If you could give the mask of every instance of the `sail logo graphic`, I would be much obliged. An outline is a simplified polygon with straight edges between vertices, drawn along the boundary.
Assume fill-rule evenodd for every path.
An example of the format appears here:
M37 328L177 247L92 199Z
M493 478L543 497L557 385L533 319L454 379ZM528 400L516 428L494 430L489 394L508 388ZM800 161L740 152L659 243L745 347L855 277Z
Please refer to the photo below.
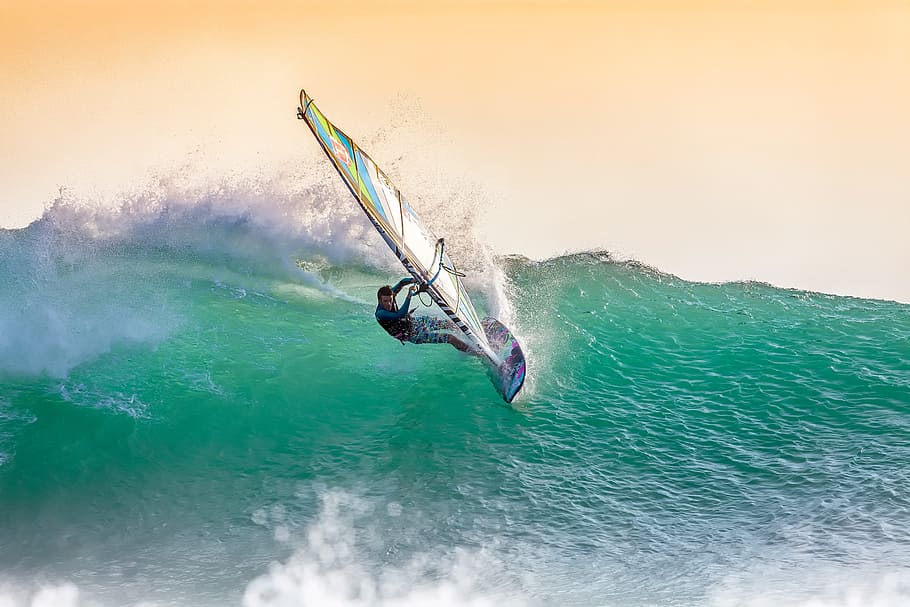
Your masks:
M336 158L341 162L346 165L350 164L350 157L347 148L336 138L334 136L330 137L332 145L333 152Z

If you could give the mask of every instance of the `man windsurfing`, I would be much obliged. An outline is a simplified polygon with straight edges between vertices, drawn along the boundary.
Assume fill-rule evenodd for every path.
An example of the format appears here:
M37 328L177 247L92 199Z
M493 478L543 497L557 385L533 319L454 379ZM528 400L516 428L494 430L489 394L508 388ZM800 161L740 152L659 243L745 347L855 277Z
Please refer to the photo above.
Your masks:
M404 286L415 282L415 278L407 277L401 280L393 287L387 285L380 287L377 293L378 304L375 312L375 316L380 325L393 337L404 343L408 342L416 344L435 343L449 343L458 350L468 353L475 353L471 347L452 333L457 328L450 320L421 315L414 317L409 309L411 298L414 294L425 291L426 286L411 287L401 309L397 306L396 296Z

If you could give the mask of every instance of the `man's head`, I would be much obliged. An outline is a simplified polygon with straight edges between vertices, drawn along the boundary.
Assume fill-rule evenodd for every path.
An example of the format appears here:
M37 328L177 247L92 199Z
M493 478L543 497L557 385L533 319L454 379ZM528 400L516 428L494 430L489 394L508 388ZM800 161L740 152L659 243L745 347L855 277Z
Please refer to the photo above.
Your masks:
M379 304L380 305L387 310L393 311L394 303L394 295L390 286L386 285L379 288L377 292L377 296Z

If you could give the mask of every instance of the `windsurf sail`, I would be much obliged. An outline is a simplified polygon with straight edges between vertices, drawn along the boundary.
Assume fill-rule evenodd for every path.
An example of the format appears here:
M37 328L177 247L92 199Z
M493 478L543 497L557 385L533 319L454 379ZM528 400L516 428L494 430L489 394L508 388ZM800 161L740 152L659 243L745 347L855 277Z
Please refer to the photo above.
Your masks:
M496 369L502 369L504 361L491 345L481 320L461 280L461 275L446 251L444 239L435 239L426 231L417 215L388 177L366 153L346 134L325 117L305 91L301 90L298 117L306 122L344 182L372 223L409 273L421 284L426 285L428 294L446 315L452 320L478 352ZM522 385L519 381L512 394L502 393L509 403ZM524 379L524 360L522 355L520 380Z

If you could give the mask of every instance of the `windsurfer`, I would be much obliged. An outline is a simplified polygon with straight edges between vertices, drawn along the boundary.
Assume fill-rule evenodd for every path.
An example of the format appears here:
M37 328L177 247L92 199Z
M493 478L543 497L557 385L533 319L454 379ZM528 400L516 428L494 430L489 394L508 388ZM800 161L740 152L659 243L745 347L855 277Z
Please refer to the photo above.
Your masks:
M397 304L396 296L404 286L415 282L413 277L405 277L393 287L386 284L377 291L378 304L374 315L380 325L392 336L403 343L408 342L416 344L433 343L448 343L460 351L473 353L473 349L466 343L451 333L457 329L452 321L426 316L412 316L410 309L411 297L416 293L426 291L426 286L411 287L400 309Z

